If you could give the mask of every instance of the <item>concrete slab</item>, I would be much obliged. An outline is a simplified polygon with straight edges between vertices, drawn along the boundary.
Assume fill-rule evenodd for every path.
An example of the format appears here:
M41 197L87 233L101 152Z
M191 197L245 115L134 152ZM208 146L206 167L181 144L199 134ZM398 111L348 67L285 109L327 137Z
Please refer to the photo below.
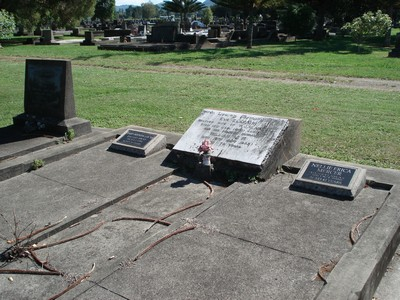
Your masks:
M4 291L13 298L24 299L40 299L51 296L67 287L68 281L89 271L93 262L96 266L90 281L101 280L120 268L121 262L134 255L135 245L142 242L166 227L162 225L155 225L150 231L146 231L153 223L137 221L111 221L117 218L124 217L160 217L178 208L201 201L205 201L209 197L210 191L208 187L202 183L175 176L169 176L110 207L79 221L75 226L69 227L51 236L41 243L50 244L79 234L93 228L98 224L105 223L100 228L89 235L60 245L35 251L38 257L43 261L48 260L52 266L68 275L56 279L48 280L49 276L20 275L16 276L12 275L15 284L22 285L28 284L36 287L37 293L24 289L15 290L15 285L8 284L4 286ZM38 269L34 262L21 260L16 262L8 263L6 268ZM87 281L69 293L67 299L83 290L90 288L93 284ZM172 222L176 219L179 223L183 215L188 214L190 209L167 219ZM7 282L8 275L0 275L0 286ZM214 191L225 189L215 185Z
M137 158L106 151L110 141L103 142L75 152L38 170L0 182L0 212L9 220L8 224L0 216L0 235L8 239L14 223L12 214L15 210L19 229L34 223L36 228L56 221L67 215L68 219L47 233L41 234L34 242L48 244L85 232L99 224L103 225L90 234L69 242L35 251L41 260L47 260L56 268L64 272L66 276L48 276L0 274L1 298L12 299L39 299L48 298L64 289L72 280L89 271L94 263L96 268L89 278L64 295L61 299L186 299L190 298L201 299L348 299L371 299L380 279L400 241L400 193L397 184L400 178L400 171L366 167L368 184L353 201L344 201L294 191L288 189L296 174L280 172L267 181L256 184L236 183L226 188L214 185L214 193L210 198L210 189L201 182L169 174L175 169L163 164L170 151L165 150L145 158ZM116 218L129 216L140 217L160 217L183 206L201 201L205 203L168 218L169 226L157 224L147 231L152 223L140 221L125 221L111 222ZM3 264L0 268L39 269L29 258L21 257L14 261ZM332 272L325 275L326 283L314 279L320 266L331 260L339 260ZM349 240L349 232L362 218L375 212L377 207L378 212L359 226L360 236L353 247ZM308 157L298 156L283 168L296 171L296 165ZM196 226L192 230L173 235L181 226ZM10 246L1 240L0 251L4 252ZM149 247L149 251L137 258L138 254Z

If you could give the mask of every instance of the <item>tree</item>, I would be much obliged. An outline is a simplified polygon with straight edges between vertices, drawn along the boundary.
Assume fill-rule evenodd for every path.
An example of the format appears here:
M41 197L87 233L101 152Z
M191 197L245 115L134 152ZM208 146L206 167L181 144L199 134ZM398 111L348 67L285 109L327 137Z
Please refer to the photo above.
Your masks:
M309 34L313 29L315 25L315 13L313 9L309 5L305 4L297 3L299 4L290 4L287 8L282 14L280 18L285 32L295 36Z
M3 39L8 38L13 35L16 26L14 16L10 13L3 9L1 10L0 11L0 39ZM1 49L1 45L0 43L0 47Z
M102 23L106 21L107 20L113 19L115 11L115 0L96 0L94 15L91 19L99 19Z
M16 23L25 27L30 31L37 26L47 26L51 25L58 26L74 25L83 18L92 16L94 11L95 0L28 0L0 0L0 9L5 9L15 15Z
M204 5L196 0L174 0L170 1L164 1L162 8L167 11L179 13L180 14L181 24L181 28L190 28L190 25L186 24L188 23L187 14L189 13L193 13L201 10L205 8L205 5Z
M248 25L247 28L247 47L248 49L252 48L253 36L253 24L255 21L258 11L264 8L272 7L277 6L283 2L282 0L210 0L214 3L218 5L223 6L242 12L245 20L247 20Z
M142 12L142 18L147 19L153 18L157 16L158 16L158 11L157 6L150 2L146 2L148 3L143 3L141 4Z
M213 20L213 15L212 11L210 7L207 7L203 10L202 15L202 21L205 25L209 25Z
M388 14L384 14L379 9L375 14L370 11L364 14L360 17L355 18L352 22L347 23L341 28L344 30L349 30L352 37L356 42L358 46L358 51L360 51L360 46L366 37L384 36L391 27L392 23L391 19Z

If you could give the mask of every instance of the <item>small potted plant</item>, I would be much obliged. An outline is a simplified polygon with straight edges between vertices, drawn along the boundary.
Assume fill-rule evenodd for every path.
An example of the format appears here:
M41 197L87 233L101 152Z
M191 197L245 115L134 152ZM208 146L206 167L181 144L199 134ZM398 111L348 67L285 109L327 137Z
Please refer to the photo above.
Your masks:
M207 166L211 166L211 162L210 157L211 159L210 153L212 152L213 148L211 143L208 139L204 139L198 149L198 151L202 158L202 165Z

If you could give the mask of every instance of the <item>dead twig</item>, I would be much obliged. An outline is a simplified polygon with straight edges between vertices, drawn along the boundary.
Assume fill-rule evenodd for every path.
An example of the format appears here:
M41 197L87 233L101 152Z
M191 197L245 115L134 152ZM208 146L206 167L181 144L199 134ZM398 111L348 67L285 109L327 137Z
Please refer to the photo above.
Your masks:
M322 281L327 285L326 274L331 272L334 268L336 265L338 261L334 260L330 260L330 261L326 263L319 267L318 271L314 278L314 280L316 280L318 279Z
M66 288L64 290L57 294L49 298L49 300L53 300L57 299L75 287L81 283L86 279L90 277L91 273L94 271L95 267L95 263L93 263L92 268L90 271L84 274L78 278Z
M61 274L63 277L64 273L61 272L54 268L48 264L48 261L42 262L37 256L31 248L29 251L29 253L34 261L41 267L46 270L52 272L58 272L60 276Z
M153 243L146 248L138 254L137 254L133 260L133 262L137 260L142 256L153 248L157 245L171 237L184 232L192 230L196 228L196 226L192 225L187 226L187 225L183 227L182 227L171 233L166 235Z
M164 220L169 217L176 214L189 209L203 204L206 201L202 201L182 207L174 211L167 214L160 218L155 220L149 228L145 230L145 233L151 229L154 225L160 221Z
M113 219L112 222L126 220L135 220L140 221L155 222L164 225L168 226L171 225L171 222L166 221L152 218L136 217L120 217L122 218Z
M359 228L362 223L367 220L371 218L377 213L378 209L376 209L372 214L365 216L352 226L349 236L350 236L350 241L353 246L356 242L360 234L359 233Z
M16 238L12 240L8 240L7 243L10 244L21 242L34 236L55 226L61 223L67 217L65 216L64 218L52 224L49 224L45 226L44 227L33 231L28 235L21 237L16 237Z
M212 187L208 182L204 180L203 182L209 189L210 190L209 195L207 198L207 199L211 197L213 195L214 191Z
M101 227L104 223L105 222L101 222L93 228L88 231L85 232L75 236L52 243L48 244L33 246L31 246L33 250L37 250L45 248L47 248L65 243L82 237L87 235L95 231Z
M19 274L38 275L61 275L60 272L45 271L35 270L30 270L12 269L0 269L0 274Z

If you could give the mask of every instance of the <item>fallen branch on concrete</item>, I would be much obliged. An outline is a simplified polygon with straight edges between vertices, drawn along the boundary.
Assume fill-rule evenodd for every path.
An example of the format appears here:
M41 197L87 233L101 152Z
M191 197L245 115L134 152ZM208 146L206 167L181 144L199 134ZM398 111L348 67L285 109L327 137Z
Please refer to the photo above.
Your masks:
M169 217L176 214L189 209L200 205L204 203L206 201L202 201L182 207L174 211L167 214L160 218L155 220L151 226L147 229L146 228L145 233L148 231L157 223L164 220Z
M47 260L44 262L39 259L35 253L35 252L30 249L29 252L33 260L40 266L44 269L51 272L58 272L60 276L65 274L61 272L49 265Z
M0 269L0 274L19 274L38 275L63 275L59 272L47 271L34 270L30 270L12 269Z
M155 222L164 225L168 226L172 224L171 223L167 221L152 218L136 217L120 217L122 218L113 219L112 222L126 220L133 220L140 221Z
M105 222L101 222L93 228L81 234L65 239L53 243L40 245L32 246L31 246L33 250L37 250L45 248L47 248L65 243L82 237L87 235L95 231L101 227L104 223Z
M349 236L350 236L350 241L352 245L354 245L359 237L360 235L359 228L363 222L371 218L377 213L378 209L376 209L375 212L362 218L356 223L352 226Z
M57 299L75 287L81 283L86 279L90 277L91 273L94 271L95 267L95 263L93 263L92 268L90 271L81 276L61 292L49 298L49 300L53 300Z
M135 256L136 257L132 260L135 261L138 259L153 248L157 245L171 237L184 232L192 230L196 228L196 226L192 225L188 226L185 226L181 228L180 228L173 232L161 238L150 245L141 252Z
M10 244L21 242L32 237L57 225L61 223L67 217L65 216L64 218L52 224L49 224L45 226L44 227L33 231L29 234L25 236L16 238L12 240L8 240L7 243Z
M318 271L313 280L318 280L316 279L323 281L327 285L326 274L331 272L334 268L336 265L338 261L334 260L331 260L327 263L326 263L319 267Z

